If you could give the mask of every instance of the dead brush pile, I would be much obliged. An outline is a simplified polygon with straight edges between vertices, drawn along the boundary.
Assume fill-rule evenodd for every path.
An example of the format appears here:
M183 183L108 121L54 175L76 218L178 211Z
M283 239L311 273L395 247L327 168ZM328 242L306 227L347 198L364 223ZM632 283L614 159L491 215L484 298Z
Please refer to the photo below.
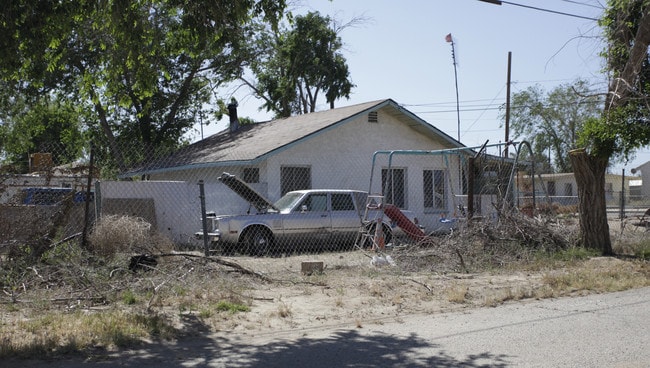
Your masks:
M105 216L95 224L89 238L88 247L83 247L78 238L53 243L37 260L31 256L29 246L20 247L21 252L0 263L0 303L17 303L21 305L45 304L75 307L120 304L125 293L135 295L139 306L149 311L155 310L157 306L166 306L185 298L191 299L198 295L209 302L232 299L229 293L207 297L210 284L214 285L216 280L233 279L225 276L234 269L239 274L251 274L257 277L262 277L233 263L216 258L207 259L191 254L172 252L172 241L153 230L145 220L129 216ZM133 259L145 254L156 260L153 265L145 264L133 268Z
M541 253L549 253L570 248L576 245L579 239L579 231L576 220L553 217L538 216L533 218L517 213L504 213L496 220L477 220L463 224L456 230L446 235L428 237L419 243L396 250L393 256L406 271L455 272L472 272L506 266L515 262L519 263L533 261L535 255Z
M38 257L34 257L34 251L27 245L16 245L17 251L0 263L0 287L4 296L12 303L21 302L32 303L36 300L61 303L105 303L115 299L129 284L135 274L129 269L129 262L136 254L166 254L173 248L170 240L152 230L151 225L142 219L126 216L106 216L98 221L90 234L88 247L81 246L80 239L76 237L61 241L52 241Z

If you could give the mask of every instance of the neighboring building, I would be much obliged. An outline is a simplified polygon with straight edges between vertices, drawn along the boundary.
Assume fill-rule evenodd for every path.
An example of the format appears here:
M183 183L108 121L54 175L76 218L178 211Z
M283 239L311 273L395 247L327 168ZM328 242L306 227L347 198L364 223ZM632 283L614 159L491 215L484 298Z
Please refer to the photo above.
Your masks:
M578 203L578 195L577 184L573 173L558 173L556 174L542 174L537 179L541 178L541 182L536 180L536 191L540 202L547 200L563 205L573 205ZM627 197L630 192L630 182L639 177L627 176L623 179L621 175L613 174L605 174L605 187L606 201L613 204L620 201L620 194L623 187ZM542 184L540 188L539 184Z
M52 167L51 155L47 153L38 153L30 156L30 174L18 174L4 175L0 177L0 204L16 205L21 204L52 204L49 202L58 202L57 199L71 192L80 193L85 192L88 184L88 167L80 164L69 164ZM81 195L77 195L74 199L79 200ZM34 161L42 164L31 165ZM49 162L49 165L42 165L43 162Z
M633 187L631 188L632 192L633 198L640 200L645 200L650 197L650 161L649 161L631 170L632 174L637 174L640 172L640 177L635 178L639 181L635 181Z
M216 179L224 172L237 175L270 200L275 201L288 191L299 189L354 189L380 193L383 185L390 197L386 201L415 212L427 230L435 230L441 217L452 217L462 195L460 184L460 153L445 155L420 155L416 154L377 155L373 165L373 156L377 151L388 152L395 150L420 150L427 151L451 149L469 150L459 142L402 107L391 98L255 124L239 125L235 111L231 111L231 128L183 148L170 156L124 175L159 181L184 181L190 183L205 182L207 209L221 214L245 212L250 207ZM389 175L389 165L393 175ZM371 187L371 170L373 178Z

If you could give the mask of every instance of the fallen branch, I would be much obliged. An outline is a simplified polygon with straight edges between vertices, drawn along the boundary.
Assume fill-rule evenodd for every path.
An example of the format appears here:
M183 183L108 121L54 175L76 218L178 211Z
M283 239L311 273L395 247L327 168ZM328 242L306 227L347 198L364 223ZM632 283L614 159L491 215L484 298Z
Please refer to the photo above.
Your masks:
M417 284L424 286L429 292L429 293L433 293L433 289L424 283L418 281L414 279L408 279L411 281Z
M274 280L265 275L255 271L246 268L235 262L229 261L216 257L207 257L203 255L198 255L187 253L167 253L165 254L154 255L154 257L168 257L179 256L189 258L197 258L202 259L232 268L238 272L248 275L254 276L268 282L272 282Z

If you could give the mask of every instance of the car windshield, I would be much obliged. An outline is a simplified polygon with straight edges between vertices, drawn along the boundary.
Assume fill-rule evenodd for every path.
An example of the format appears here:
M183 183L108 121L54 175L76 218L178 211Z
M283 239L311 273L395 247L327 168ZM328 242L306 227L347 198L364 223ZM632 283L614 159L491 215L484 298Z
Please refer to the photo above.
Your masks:
M297 201L302 197L302 193L287 193L287 194L274 203L274 207L278 209L280 212L284 212L289 210L294 207Z

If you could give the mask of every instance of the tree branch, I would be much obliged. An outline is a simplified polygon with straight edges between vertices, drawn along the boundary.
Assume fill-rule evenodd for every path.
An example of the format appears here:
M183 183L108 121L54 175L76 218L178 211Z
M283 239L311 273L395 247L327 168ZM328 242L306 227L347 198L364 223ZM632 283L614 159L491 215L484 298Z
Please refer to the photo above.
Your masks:
M622 105L632 92L643 66L643 62L647 59L648 46L650 45L650 5L646 5L643 11L643 16L639 21L638 28L631 47L628 60L619 77L615 79L610 87L610 101L605 107L606 112Z

